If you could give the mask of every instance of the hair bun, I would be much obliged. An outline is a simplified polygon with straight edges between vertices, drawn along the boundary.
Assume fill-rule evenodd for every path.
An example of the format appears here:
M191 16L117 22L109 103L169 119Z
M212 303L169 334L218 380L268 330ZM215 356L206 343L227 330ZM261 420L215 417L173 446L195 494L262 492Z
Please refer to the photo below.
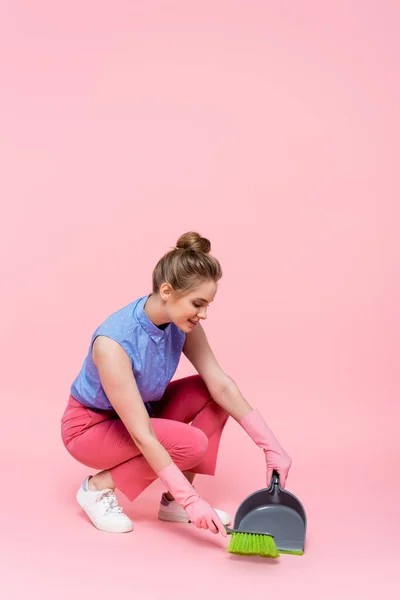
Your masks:
M202 237L196 232L188 232L179 237L175 248L186 250L189 249L193 251L208 254L211 248L211 242L206 238Z

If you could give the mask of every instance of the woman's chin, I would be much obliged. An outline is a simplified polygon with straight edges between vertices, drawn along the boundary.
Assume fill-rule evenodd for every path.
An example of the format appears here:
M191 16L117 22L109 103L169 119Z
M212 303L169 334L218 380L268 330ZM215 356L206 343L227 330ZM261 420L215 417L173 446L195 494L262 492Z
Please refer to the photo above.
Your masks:
M176 324L176 325L180 330L186 333L190 333L195 327L195 325L193 325L188 321L184 322L186 323Z

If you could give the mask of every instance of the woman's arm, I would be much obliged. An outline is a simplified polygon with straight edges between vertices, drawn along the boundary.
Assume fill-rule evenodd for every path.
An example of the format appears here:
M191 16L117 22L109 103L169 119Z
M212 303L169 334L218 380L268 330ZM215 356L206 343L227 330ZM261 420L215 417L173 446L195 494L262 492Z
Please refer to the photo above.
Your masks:
M217 393L213 397L214 401L228 412L235 420L239 422L248 414L253 411L252 407L243 396L240 391L234 380L229 377L225 386L219 389Z
M199 322L187 336L183 351L203 379L214 401L226 410L242 427L258 446L264 450L267 468L267 485L269 485L273 471L276 470L279 474L282 487L284 487L291 464L291 458L281 446L260 413L252 408L242 395L233 379L226 374L219 365L209 345L205 334Z
M199 322L193 331L188 334L184 345L183 352L196 369L204 381L214 401L226 410L235 420L239 421L247 414L253 410L251 406L242 395L233 379L226 374L218 363L211 349L204 331Z
M201 499L196 491L173 461L169 454L156 437L133 374L130 359L121 346L113 340L104 336L98 336L94 342L92 352L93 361L99 372L101 382L108 399L121 419L132 439L156 474L179 503L186 511L190 520L198 528L208 529L214 533L220 533L226 537L225 529L217 514L208 503Z
M99 372L101 382L107 397L124 424L132 439L152 468L157 473L172 462L170 455L155 436L150 419L139 391L133 374L130 359L121 346L113 340L104 336L98 336L93 344L92 353L93 361Z

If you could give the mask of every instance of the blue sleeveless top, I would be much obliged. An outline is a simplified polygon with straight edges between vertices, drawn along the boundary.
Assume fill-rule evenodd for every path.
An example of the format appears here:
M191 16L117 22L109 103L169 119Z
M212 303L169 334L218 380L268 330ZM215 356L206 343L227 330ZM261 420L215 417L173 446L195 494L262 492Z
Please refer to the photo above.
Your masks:
M161 399L177 368L179 362L186 336L175 324L169 323L165 329L161 329L152 322L144 311L145 304L150 294L136 300L109 316L94 332L86 358L78 375L71 386L71 394L77 401L90 408L113 410L101 384L97 368L93 362L91 354L93 342L100 335L109 337L119 343L130 358L133 373L140 393L144 403L156 401Z

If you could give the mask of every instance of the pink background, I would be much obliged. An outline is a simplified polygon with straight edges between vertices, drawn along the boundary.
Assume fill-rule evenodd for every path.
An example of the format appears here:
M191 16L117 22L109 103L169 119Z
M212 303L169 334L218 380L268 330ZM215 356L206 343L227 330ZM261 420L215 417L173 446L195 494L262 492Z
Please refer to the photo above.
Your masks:
M399 264L400 4L396 1L273 1L67 2L3 0L0 6L0 125L2 413L0 468L2 475L0 565L1 596L8 600L32 595L44 598L125 597L155 599L260 597L317 599L396 597L398 593L399 519ZM75 502L76 488L89 471L69 456L61 443L59 425L71 382L81 365L93 330L111 311L150 291L151 269L182 233L193 228L209 238L225 272L205 329L222 367L234 378L250 403L260 408L294 461L287 487L303 501L309 518L307 551L303 557L282 556L280 563L233 557L224 551L225 541L187 526L162 524L155 519L161 488L158 481L133 504L120 500L135 523L134 534L108 536L91 526ZM263 455L232 421L222 441L217 477L197 479L198 490L210 501L234 513L244 496L264 485ZM176 376L194 372L184 359Z

